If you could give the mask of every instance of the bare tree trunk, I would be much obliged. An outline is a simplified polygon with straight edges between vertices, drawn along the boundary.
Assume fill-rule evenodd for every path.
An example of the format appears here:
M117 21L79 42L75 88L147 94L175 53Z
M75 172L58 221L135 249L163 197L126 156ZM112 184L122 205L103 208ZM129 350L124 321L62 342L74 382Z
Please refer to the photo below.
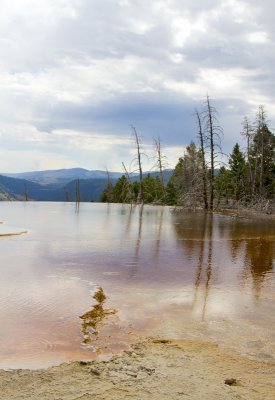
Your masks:
M129 197L127 196L130 200L131 205L132 204L133 198L132 186L130 177L125 165L123 161L122 164L122 165L124 169L126 177L129 187L128 193Z
M80 184L79 177L76 181L76 202L79 203L80 203L81 200L80 195Z
M200 147L202 159L203 175L203 189L204 207L206 211L208 209L208 205L207 186L207 170L205 158L205 152L204 139L202 125L201 118L199 113L196 109L195 112L195 113L197 117L198 124L198 128L199 128L198 132L200 143Z
M203 121L205 125L205 132L208 132L206 137L210 155L210 160L209 183L210 188L209 205L209 210L213 211L214 205L214 183L215 175L214 177L215 171L215 160L218 154L223 154L221 147L221 141L223 133L222 129L219 124L217 117L217 112L215 108L210 103L210 99L208 95L207 95L204 107L202 114L203 117Z
M127 179L129 184L131 184L131 182L129 174L123 161L122 164L122 165L124 169L125 173Z
M24 187L24 191L25 201L26 201L30 200L28 198L28 192L27 183L25 183Z
M139 184L140 182L139 188L139 192L137 200L137 203L143 203L144 198L143 183L143 176L141 159L140 142L140 138L139 138L136 130L135 127L132 127L133 132L135 140L137 151L137 157L139 173Z
M245 136L247 144L246 155L247 153L247 161L248 169L249 183L248 181L249 187L250 196L251 198L254 196L255 186L255 179L253 179L253 175L251 161L251 139L252 133L253 131L251 126L247 117L245 117L243 123L243 129L244 127L242 134Z
M262 197L263 193L263 186L264 164L264 129L265 113L262 105L259 108L259 127L261 142L261 147L260 145L261 150L260 163L260 177L259 188L259 192Z
M64 194L66 203L67 202L69 201L69 196L68 191L65 187L64 189Z
M210 202L209 206L210 210L213 210L214 198L214 128L212 114L212 109L211 109L209 96L207 96L207 101L206 99L207 104L208 114L208 126L209 130L210 150Z
M157 162L160 175L160 179L163 193L164 191L164 182L163 165L163 157L162 153L161 144L160 138L156 139L154 139L155 147L157 154Z
M108 203L113 202L112 189L113 191L112 182L110 176L110 174L107 168L106 167L107 180L106 197L107 204Z
M264 131L266 127L266 114L263 106L261 105L260 105L258 110L256 122L256 134L258 137L258 146L259 164L259 192L260 196L263 196L264 192L264 161L265 157L264 138ZM258 158L256 155L256 159Z

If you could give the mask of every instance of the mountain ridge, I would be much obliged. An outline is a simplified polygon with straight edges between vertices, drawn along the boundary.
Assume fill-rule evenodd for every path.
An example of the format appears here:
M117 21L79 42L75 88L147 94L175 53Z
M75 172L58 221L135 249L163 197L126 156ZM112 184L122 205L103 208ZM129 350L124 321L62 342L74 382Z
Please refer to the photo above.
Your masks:
M76 189L77 183L79 180L80 194L80 200L86 202L96 202L100 201L101 195L108 183L109 178L113 184L124 174L121 172L108 172L97 170L91 171L80 168L66 169L26 172L15 174L0 174L0 200L11 200L56 201L76 201ZM165 170L165 180L168 181L171 171ZM131 181L138 180L138 174L131 174ZM144 177L148 174L154 175L159 173L155 171L144 172ZM30 176L33 180L25 179Z
M107 172L102 170L89 170L82 168L77 167L75 168L64 169L48 170L32 171L17 173L1 173L2 176L12 177L10 178L24 179L29 181L38 183L42 185L57 184L62 185L68 183L73 180L78 179L107 179ZM117 179L124 174L121 172L110 172L109 175L112 179Z

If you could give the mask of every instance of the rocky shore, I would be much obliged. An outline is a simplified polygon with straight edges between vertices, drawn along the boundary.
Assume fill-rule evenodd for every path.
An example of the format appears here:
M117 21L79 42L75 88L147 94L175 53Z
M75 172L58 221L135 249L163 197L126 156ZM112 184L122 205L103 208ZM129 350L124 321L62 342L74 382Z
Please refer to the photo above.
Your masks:
M0 400L36 400L40 399L47 400L104 400L135 399L139 400L182 399L196 400L203 399L219 400L223 399L260 400L273 400L275 396L275 363L252 360L222 348L215 344L208 342L193 340L183 340L149 339L144 342L133 345L131 349L106 361L84 361L74 362L42 370L20 370L0 371Z

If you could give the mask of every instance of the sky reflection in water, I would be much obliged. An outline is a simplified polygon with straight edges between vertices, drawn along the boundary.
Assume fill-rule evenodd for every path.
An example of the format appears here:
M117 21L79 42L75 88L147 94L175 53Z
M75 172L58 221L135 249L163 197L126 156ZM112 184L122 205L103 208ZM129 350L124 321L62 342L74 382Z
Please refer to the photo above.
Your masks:
M275 225L273 220L266 218L249 219L215 214L193 213L173 213L166 207L136 207L100 204L81 204L78 210L73 203L2 203L0 205L0 217L6 224L27 229L28 233L22 236L0 238L1 277L0 296L0 341L1 367L41 367L73 359L88 358L100 352L105 353L118 351L134 340L145 335L160 335L169 337L206 338L237 349L254 357L274 357L275 339L272 329L275 323L274 310L275 301L274 254ZM100 303L95 296L100 287L107 299ZM96 313L98 306L102 312Z

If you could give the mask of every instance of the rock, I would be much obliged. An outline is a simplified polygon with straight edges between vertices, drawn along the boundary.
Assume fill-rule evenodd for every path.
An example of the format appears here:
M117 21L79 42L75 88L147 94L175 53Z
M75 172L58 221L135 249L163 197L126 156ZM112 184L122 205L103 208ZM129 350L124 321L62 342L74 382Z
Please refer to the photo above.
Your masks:
M82 366L86 366L91 364L91 362L90 361L86 361L82 360L78 362L80 363L79 364Z
M236 386L237 384L237 380L235 378L231 378L229 379L225 379L224 383L227 385L232 386Z
M89 372L97 376L100 376L100 371L99 370L95 368L91 368Z
M172 342L170 340L162 339L154 339L152 342L156 344L168 344Z
M250 348L263 348L264 346L264 342L260 340L253 340L255 341L251 341L247 342L247 347Z
M137 374L133 372L129 371L126 371L126 373L127 375L132 377L137 378Z
M145 371L147 374L152 375L155 371L155 369L153 368L149 368L145 366L141 365L140 368L140 370Z
M255 355L260 358L263 359L269 360L273 360L273 359L272 355L265 353L256 353Z

